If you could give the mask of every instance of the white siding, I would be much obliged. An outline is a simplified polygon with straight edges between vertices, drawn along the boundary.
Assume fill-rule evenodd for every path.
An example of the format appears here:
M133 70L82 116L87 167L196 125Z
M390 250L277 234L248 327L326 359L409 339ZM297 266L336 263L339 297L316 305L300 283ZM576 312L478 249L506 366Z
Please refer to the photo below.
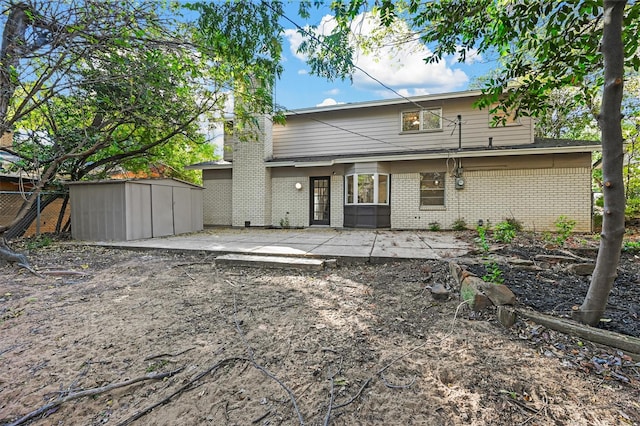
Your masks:
M412 133L400 131L400 113L416 107L411 104L357 108L340 111L317 112L312 114L288 115L286 125L273 125L273 155L275 159L280 158L351 154L419 151L441 149L456 149L459 145L458 129L454 124L459 113L462 117L462 148L488 146L489 137L493 137L493 146L528 144L533 142L533 128L531 119L522 118L520 125L502 127L490 127L489 111L473 109L472 104L475 98L464 98L434 102L423 102L423 107L442 106L443 116L443 130L437 131Z

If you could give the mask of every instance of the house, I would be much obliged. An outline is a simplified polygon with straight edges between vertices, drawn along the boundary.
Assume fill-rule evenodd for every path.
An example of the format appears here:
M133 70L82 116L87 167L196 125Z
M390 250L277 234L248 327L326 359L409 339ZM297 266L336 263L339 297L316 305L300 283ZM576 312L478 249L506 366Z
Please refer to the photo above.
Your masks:
M424 229L436 226L446 230L461 219L473 228L480 220L495 224L507 218L515 218L530 230L555 230L554 222L562 215L576 221L575 231L591 231L591 152L601 149L599 142L535 139L533 119L525 117L504 116L505 125L495 125L488 111L474 108L473 104L481 94L479 90L408 98L334 105L292 111L286 114L286 125L273 124L268 117L259 117L257 136L250 141L227 135L224 161L195 164L187 167L203 171L205 225L248 226L268 226L359 228Z

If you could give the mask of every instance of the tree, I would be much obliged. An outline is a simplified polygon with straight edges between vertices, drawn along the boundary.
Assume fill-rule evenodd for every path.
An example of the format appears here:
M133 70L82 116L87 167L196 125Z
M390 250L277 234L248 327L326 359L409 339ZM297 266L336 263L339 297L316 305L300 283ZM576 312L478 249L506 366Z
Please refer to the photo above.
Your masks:
M263 14L263 20L242 11L251 6L250 2L190 6L201 13L198 26L176 7L150 0L109 2L97 0L0 0L2 4L2 46L0 50L0 134L14 129L14 147L8 151L21 157L20 166L37 171L40 177L32 194L11 224L0 227L0 236L26 218L40 191L62 173L75 180L102 177L115 167L137 170L160 158L166 170L176 169L175 158L192 158L206 148L197 128L201 117L222 121L230 92L251 99L235 120L239 123L249 121L251 114L272 108L270 83L278 71L279 51L278 32L272 33L273 13ZM211 9L224 19L210 21Z
M481 53L492 52L506 59L498 76L490 79L477 106L488 107L499 100L499 109L514 110L517 115L540 115L544 110L555 88L576 87L575 103L591 105L597 90L602 88L602 102L597 118L601 131L604 192L604 216L599 251L590 287L582 305L573 313L576 320L596 326L604 312L619 261L624 229L623 143L620 116L625 64L637 71L640 67L637 32L639 28L640 3L609 0L575 0L559 2L522 2L503 0L444 0L429 2L414 0L399 2L380 0L370 11L379 15L382 26L391 26L396 19L403 19L414 34L431 47L432 55L424 60L438 61L449 55L457 55L462 61L472 48ZM354 70L350 55L350 22L359 14L367 10L367 3L361 0L333 1L332 6L338 24L333 33L325 37L311 36L304 46L307 54L315 58L311 62L312 72L331 78L344 77ZM342 52L337 59L332 52ZM310 2L305 2L302 7L310 7Z

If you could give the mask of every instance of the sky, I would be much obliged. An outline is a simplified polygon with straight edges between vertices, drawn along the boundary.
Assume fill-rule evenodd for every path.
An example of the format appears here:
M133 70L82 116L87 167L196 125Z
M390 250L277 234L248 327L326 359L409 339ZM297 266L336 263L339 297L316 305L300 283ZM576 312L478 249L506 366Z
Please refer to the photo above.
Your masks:
M356 53L356 65L375 78L378 82L357 70L352 79L331 81L310 74L303 55L296 52L302 40L302 36L290 22L283 20L286 30L284 36L283 63L284 70L282 76L276 84L276 103L288 110L327 105L393 98L401 96L414 96L467 90L474 79L486 75L496 64L474 52L468 52L466 63L459 63L456 57L449 57L438 63L426 64L423 59L429 54L428 48L416 42L402 47L387 48L375 54L368 55L361 52ZM334 27L328 9L314 11L307 21L297 15L297 6L294 2L285 8L286 16L300 26L317 25L319 31L327 33ZM359 26L361 32L368 33L376 24L361 18ZM384 86L391 87L393 91L388 90Z

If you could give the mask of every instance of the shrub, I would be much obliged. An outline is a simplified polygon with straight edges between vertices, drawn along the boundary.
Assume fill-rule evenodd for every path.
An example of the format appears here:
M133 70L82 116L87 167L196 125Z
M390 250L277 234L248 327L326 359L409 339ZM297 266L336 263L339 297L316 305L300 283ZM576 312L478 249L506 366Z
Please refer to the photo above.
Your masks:
M462 231L466 229L467 229L467 225L464 219L460 218L454 221L451 227L452 229L453 230L458 231Z
M488 227L478 225L476 229L478 233L478 238L477 236L476 241L480 247L481 250L485 253L489 251L489 245L487 237L487 233Z
M562 215L554 222L557 232L556 236L555 241L558 245L563 245L573 231L576 224L576 221Z
M493 236L496 241L505 243L509 243L515 238L516 234L516 229L514 225L506 220L499 223L495 226Z
M521 222L516 219L512 217L513 218L506 218L505 221L506 222L517 232L521 232L523 230L523 226Z
M482 280L488 282L496 284L503 284L504 280L502 272L497 263L493 262L485 262L486 274L482 278Z
M440 222L435 221L430 223L429 224L429 230L432 231L438 231L442 228L441 227L439 223Z

